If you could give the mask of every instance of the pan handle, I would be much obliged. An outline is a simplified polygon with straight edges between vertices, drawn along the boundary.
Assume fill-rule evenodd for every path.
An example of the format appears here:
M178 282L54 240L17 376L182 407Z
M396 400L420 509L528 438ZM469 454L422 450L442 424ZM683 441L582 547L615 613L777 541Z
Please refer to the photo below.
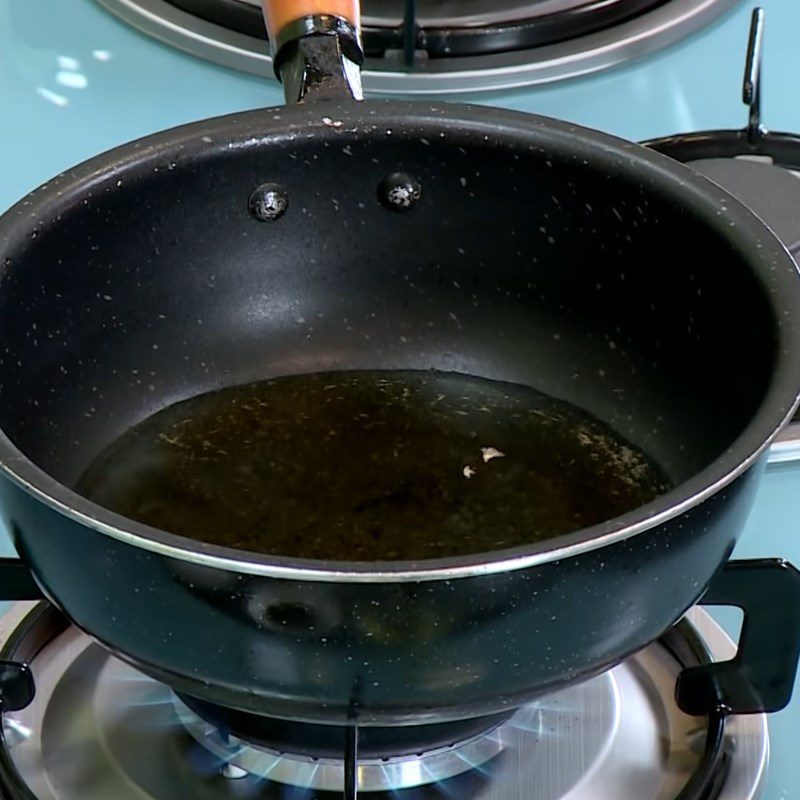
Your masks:
M722 568L700 602L705 605L732 605L743 609L744 619L736 656L732 660L687 668L679 676L676 688L676 697L679 707L688 714L700 716L716 711L737 714L748 714L779 711L790 702L800 655L800 571L782 559L731 560Z
M317 16L334 16L342 18L358 30L360 23L360 3L356 0L263 0L263 10L268 33L271 39L278 35L285 27L296 20Z
M360 0L261 0L276 75L283 84L286 102L290 104L314 100L363 100L360 71L364 58L360 35Z

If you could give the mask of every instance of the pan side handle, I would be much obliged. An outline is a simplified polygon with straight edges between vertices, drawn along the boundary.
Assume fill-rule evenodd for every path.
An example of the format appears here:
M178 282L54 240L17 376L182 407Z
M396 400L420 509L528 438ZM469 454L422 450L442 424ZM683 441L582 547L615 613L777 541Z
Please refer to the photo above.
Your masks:
M22 559L12 557L0 558L0 601L44 600L44 595L32 575L27 565Z
M699 716L717 712L725 714L750 714L779 711L787 705L791 698L800 657L800 572L788 562L780 559L731 560L719 572L700 602L705 605L735 605L744 611L744 619L736 655L732 660L687 668L680 674L676 687L676 697L679 707L688 714Z

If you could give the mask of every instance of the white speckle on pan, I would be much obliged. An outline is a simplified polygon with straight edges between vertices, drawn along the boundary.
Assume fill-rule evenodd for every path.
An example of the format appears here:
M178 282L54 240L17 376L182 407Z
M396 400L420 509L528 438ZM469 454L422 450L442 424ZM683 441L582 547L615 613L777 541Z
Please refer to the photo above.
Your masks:
M498 458L503 458L506 454L494 447L490 446L481 448L481 453L484 463L487 463L492 460Z
M462 474L465 478L469 479L475 475L477 471L473 467L469 465L465 465L462 470Z

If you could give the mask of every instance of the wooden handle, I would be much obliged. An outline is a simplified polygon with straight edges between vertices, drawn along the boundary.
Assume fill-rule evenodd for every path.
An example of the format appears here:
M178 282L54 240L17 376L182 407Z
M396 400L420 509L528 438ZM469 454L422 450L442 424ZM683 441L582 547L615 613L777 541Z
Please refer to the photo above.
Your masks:
M358 30L360 23L360 0L262 0L264 14L270 39L275 39L280 32L287 24L304 17L316 15L325 15L338 16L344 18Z

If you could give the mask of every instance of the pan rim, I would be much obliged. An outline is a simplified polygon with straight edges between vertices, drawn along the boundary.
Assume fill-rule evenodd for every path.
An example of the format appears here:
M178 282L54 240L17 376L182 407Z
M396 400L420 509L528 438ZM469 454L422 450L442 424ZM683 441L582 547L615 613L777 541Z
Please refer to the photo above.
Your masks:
M0 429L0 473L48 507L79 524L130 545L175 559L230 572L284 579L323 582L391 583L457 579L514 571L561 560L600 549L652 529L689 511L719 492L756 464L800 403L800 380L792 364L800 363L800 273L788 251L763 222L732 196L688 167L631 142L557 120L523 113L476 106L371 100L363 104L281 107L228 115L167 130L98 155L35 190L0 217L0 244L10 238L23 212L27 219L71 188L87 189L141 158L161 158L182 146L212 139L209 134L229 136L228 148L254 146L284 134L292 137L299 128L309 135L315 130L330 136L357 126L392 125L395 139L423 121L497 136L526 136L534 142L536 132L543 130L576 153L614 159L621 169L640 168L645 175L665 177L688 205L709 210L722 199L727 207L725 221L717 224L718 233L733 244L751 239L759 243L759 255L749 262L774 310L777 341L776 366L756 413L728 449L687 480L652 501L602 523L534 544L464 556L405 562L337 562L274 556L208 544L129 520L86 499L36 466Z

